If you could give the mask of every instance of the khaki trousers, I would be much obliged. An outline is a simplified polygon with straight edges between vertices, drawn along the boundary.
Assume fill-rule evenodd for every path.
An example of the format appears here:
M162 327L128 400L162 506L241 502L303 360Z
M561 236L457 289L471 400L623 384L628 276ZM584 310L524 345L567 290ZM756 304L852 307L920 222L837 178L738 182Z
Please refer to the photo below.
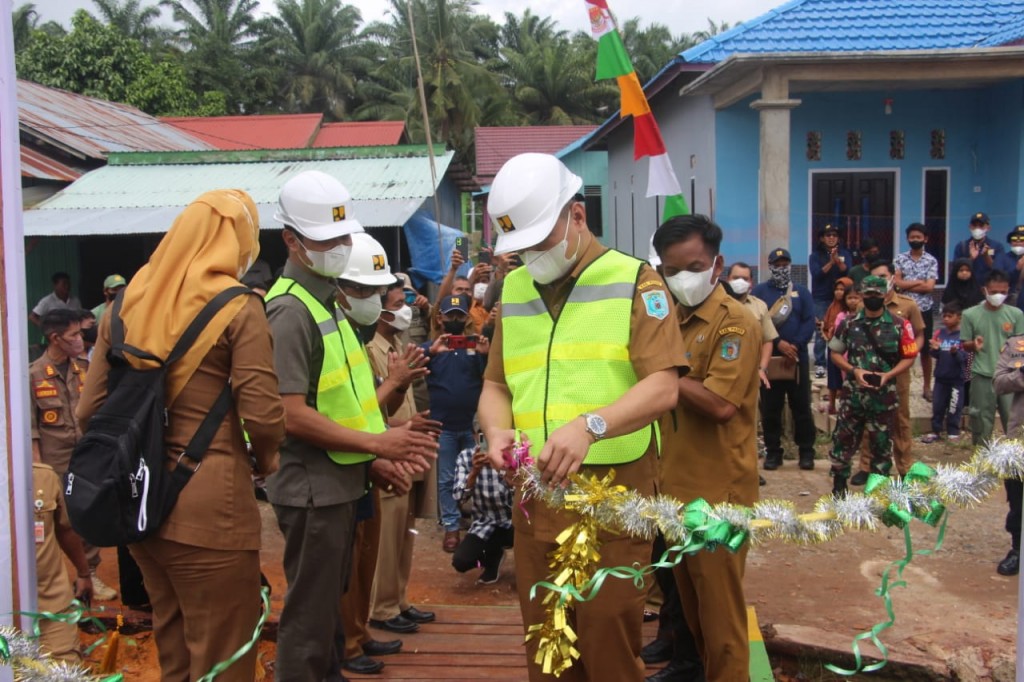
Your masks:
M745 566L745 560L749 545L745 544L738 552L732 553L723 547L717 549L684 556L681 563L673 569L685 617L704 665L707 682L738 682L749 679L749 648L746 606L742 584Z
M353 544L352 567L348 582L347 589L341 597L339 607L340 621L344 639L344 645L339 640L337 648L344 651L344 660L352 659L362 654L362 645L372 639L368 629L368 622L375 570L378 562L378 545L380 537L380 509L377 488L372 491L374 499L374 517L357 522Z
M404 496L385 492L380 493L380 537L372 592L370 617L375 620L389 620L409 608L406 592L412 568L415 520L413 497L422 484L414 484L412 491Z
M198 680L220 662L232 657L251 637L260 613L260 571L258 550L220 550L197 547L155 537L130 546L131 553L140 567L153 609L154 635L158 651L162 682L186 682ZM218 682L250 682L254 679L257 649L253 647L248 653L218 676Z
M40 634L38 642L43 652L48 654L53 659L79 665L82 661L78 629L77 625L69 623L43 619L39 622Z
M896 428L892 435L894 466L903 477L915 462L912 452L912 434L910 414L910 392L911 378L909 370L896 378L896 385L899 404L897 413ZM870 472L872 459L868 442L868 434L865 432L860 451L860 470Z

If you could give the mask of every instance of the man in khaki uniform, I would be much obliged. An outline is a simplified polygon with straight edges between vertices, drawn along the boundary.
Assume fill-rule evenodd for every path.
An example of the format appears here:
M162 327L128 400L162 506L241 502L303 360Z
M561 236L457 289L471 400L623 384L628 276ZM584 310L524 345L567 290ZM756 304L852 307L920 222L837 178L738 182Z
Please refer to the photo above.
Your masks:
M716 282L724 266L719 251L722 229L702 215L674 217L659 228L654 239L667 285L678 303L677 317L690 366L689 374L678 379L679 402L675 410L661 418L662 450L660 477L661 491L689 504L700 497L712 505L725 502L750 506L758 500L756 437L756 414L759 391L758 366L761 358L762 328L742 303L735 300ZM683 609L704 664L704 673L708 682L732 682L749 679L749 651L745 600L742 586L747 548L746 544L735 554L724 547L685 556L674 570ZM699 670L683 671L672 680L702 680Z
M898 375L896 381L898 401L897 424L893 439L893 460L900 476L905 475L914 462L912 451L912 433L910 419L910 392L911 372L907 371ZM886 279L889 283L890 288L885 298L885 304L888 311L910 322L920 349L928 341L924 339L925 324L920 309L912 298L895 292L892 286L894 267L890 262L877 262L872 265L870 274ZM865 438L860 454L860 470L853 475L849 482L854 485L864 485L870 471L871 455Z
M513 443L517 428L529 430L535 458L545 484L562 485L573 472L601 478L614 469L616 483L650 497L655 491L657 447L651 422L675 405L678 370L686 365L678 329L670 314L668 297L662 279L649 265L605 248L588 229L584 204L575 197L583 182L554 157L546 154L523 154L509 159L494 179L488 206L493 222L501 227L494 253L522 251L525 265L504 280L500 315L496 325L477 414L488 441L492 467L502 468L501 452ZM578 638L575 645L582 656L558 678L562 682L593 680L642 681L641 630L645 594L628 581L608 580L595 600L575 605L569 617ZM556 537L577 519L574 514L547 506L535 498L523 503L521 488L513 506L516 576L524 628L544 622L546 606L529 595L533 584L550 576L549 553L557 547ZM632 367L636 381L610 404L595 404L594 395L615 383L610 361L588 360L589 339L599 332L586 312L588 304L624 311L629 319L606 319L607 326L628 331L628 344L614 346L615 354ZM643 565L650 561L651 541L601 532L600 566ZM505 363L522 351L524 338L511 332L530 324L541 331L531 342L551 329L549 341L559 352L526 373ZM577 342L572 360L576 372L583 362L594 369L584 380L591 406L576 404L570 394L575 388L557 380L567 332ZM563 418L544 412L543 405L521 405L530 388L522 384L537 373L548 376L545 393L566 412ZM592 452L623 449L638 450L636 459L612 465L593 463ZM530 682L553 681L535 661L539 641L534 637L525 645ZM607 275L623 279L610 285L593 278L621 258L624 264ZM529 424L529 413L540 415L539 424ZM530 303L512 302L523 295L533 296Z
M82 430L75 414L83 388L89 363L81 358L84 348L81 326L81 311L58 308L43 314L40 323L42 332L47 343L46 351L29 366L31 413L31 426L33 455L39 461L52 467L59 478L66 474L75 445L82 436ZM117 598L116 591L104 584L95 573L101 559L99 548L85 545L96 600L107 601Z
M779 335L771 319L767 305L759 298L749 293L753 284L752 269L746 263L738 262L731 265L726 274L726 280L733 295L738 300L751 312L760 325L762 337L762 344L758 372L761 383L766 387L770 387L766 372L772 353L772 343Z

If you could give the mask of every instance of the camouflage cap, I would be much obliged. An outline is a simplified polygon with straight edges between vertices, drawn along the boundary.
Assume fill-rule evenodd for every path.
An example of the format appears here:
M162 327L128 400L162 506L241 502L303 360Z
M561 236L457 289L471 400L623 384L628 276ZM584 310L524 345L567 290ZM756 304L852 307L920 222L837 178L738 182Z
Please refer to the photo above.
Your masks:
M869 275L862 280L859 288L861 293L864 294L872 293L884 295L887 291L888 287L887 281L881 277L873 275Z

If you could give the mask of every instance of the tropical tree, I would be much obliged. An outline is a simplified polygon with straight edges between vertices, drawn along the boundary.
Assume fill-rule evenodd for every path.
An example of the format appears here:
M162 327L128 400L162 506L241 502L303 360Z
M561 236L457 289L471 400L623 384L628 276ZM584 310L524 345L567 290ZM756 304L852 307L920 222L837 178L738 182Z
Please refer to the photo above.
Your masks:
M24 3L12 11L12 24L15 53L20 52L28 43L34 31L41 31L49 36L58 37L65 34L66 30L58 23L54 21L40 22L41 18L33 3Z
M174 20L182 25L176 33L176 39L185 51L184 66L193 85L198 91L219 91L225 94L229 110L237 112L254 112L266 105L276 80L268 64L269 52L260 48L266 45L256 43L268 25L255 17L258 0L161 0L161 5L171 9Z
M166 41L170 36L170 31L153 25L160 16L160 9L154 5L142 5L139 0L92 0L99 14L99 18L107 24L119 30L126 36L139 40L145 47L154 47L159 43Z
M18 76L38 83L108 100L127 103L154 115L185 115L195 112L199 104L181 66L173 61L156 62L139 41L129 38L115 28L102 24L84 10L80 10L72 17L72 31L62 36L53 36L41 31L34 31L28 44L15 55Z
M691 38L694 44L703 42L732 28L728 22L721 22L717 23L710 18L707 18L708 28L704 30L693 32Z
M631 57L634 68L641 83L645 83L669 63L681 51L691 46L691 37L685 34L678 37L673 36L666 25L658 23L653 23L642 29L639 18L631 18L624 22L621 29L623 43Z
M280 67L277 93L284 111L297 112L322 112L330 118L340 120L350 111L355 95L356 83L373 65L362 44L359 32L361 17L359 10L338 0L277 0L278 16L272 18L272 44Z

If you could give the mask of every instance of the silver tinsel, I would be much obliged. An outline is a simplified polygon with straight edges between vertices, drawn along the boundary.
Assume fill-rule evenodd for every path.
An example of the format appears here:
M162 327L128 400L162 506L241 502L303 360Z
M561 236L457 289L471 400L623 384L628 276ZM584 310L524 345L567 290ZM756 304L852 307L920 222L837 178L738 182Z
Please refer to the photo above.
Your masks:
M18 658L35 659L40 658L41 654L37 640L26 636L19 630L11 626L0 626L0 636L7 640L10 654L12 658Z
M923 488L926 493L930 492L945 504L966 508L980 504L1000 483L999 478L994 474L946 464L940 464L935 467L936 474Z
M657 528L652 513L653 500L645 497L633 490L627 496L618 509L611 509L612 523L605 527L617 528L631 537L638 537L648 540L654 539ZM603 526L605 514L600 514L596 518Z
M42 654L36 639L27 636L19 630L10 626L0 626L0 635L7 641L11 659L0 662L0 664L12 667L16 682L95 682L100 679L93 675L88 669L80 664L54 660Z
M753 514L756 519L770 522L770 526L765 529L757 529L754 534L761 540L772 538L796 537L799 532L800 523L794 506L791 502L782 500L765 500L755 504L753 508Z
M880 515L882 511L882 506L876 499L858 493L854 493L835 500L832 505L838 520L843 526L861 530L875 531L878 527Z
M1000 478L1024 478L1024 460L1021 456L1022 441L1000 437L987 442L977 450L975 457L979 462L983 470L994 474Z

